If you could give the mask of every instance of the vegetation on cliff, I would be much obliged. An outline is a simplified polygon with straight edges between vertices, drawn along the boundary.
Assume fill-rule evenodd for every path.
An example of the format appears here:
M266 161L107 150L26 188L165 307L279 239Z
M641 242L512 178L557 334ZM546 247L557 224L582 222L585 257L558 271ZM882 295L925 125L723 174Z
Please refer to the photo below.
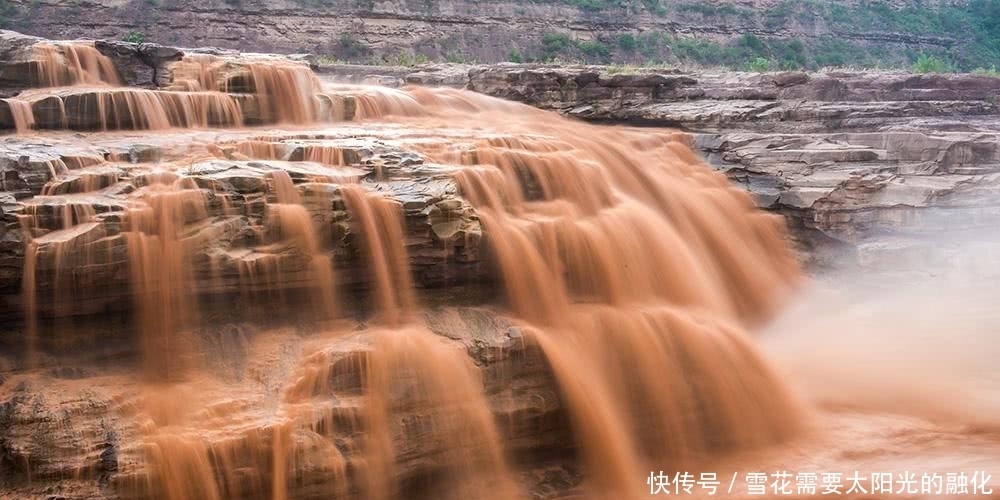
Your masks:
M715 66L756 71L783 69L817 69L826 67L905 68L920 72L975 71L986 72L1000 64L1000 0L987 0L934 4L920 0L898 7L884 0L864 0L855 3L812 0L785 0L763 11L726 3L668 2L657 0L558 0L563 4L578 8L590 17L615 18L638 15L669 18L683 26L750 20L754 28L741 35L713 37L682 35L667 29L647 29L632 31L600 31L582 36L568 29L547 31L531 43L518 43L506 53L509 62L559 62L622 63L640 65L670 63L695 66ZM371 51L356 49L364 44L348 37L350 51L335 55L352 61L381 63L411 57L396 55L371 58ZM452 50L443 58L453 62L483 62L474 55ZM296 0L315 7L324 4L323 0ZM426 9L432 9L437 0L425 0ZM545 3L540 0L518 0L524 3Z
M591 40L575 39L566 34L546 33L533 54L536 60L580 60L590 62L660 63L664 60L693 65L721 66L739 69L749 66L774 69L816 69L824 67L911 68L924 72L967 71L994 66L1000 62L1000 0L974 0L964 3L930 5L920 1L896 9L886 1L865 0L852 5L814 0L786 0L761 12L745 7L727 4L682 3L656 4L653 13L667 13L690 24L709 21L758 19L761 33L775 33L771 36L748 33L724 40L678 35L665 30L648 30L634 33L602 34Z
M652 0L404 0L393 2L366 0L287 0L279 3L260 0L207 0L204 12L219 11L224 19L246 20L205 33L188 33L176 29L190 24L191 6L184 0L133 0L118 7L101 6L102 14L78 1L26 0L0 2L0 26L45 36L133 37L144 34L146 40L170 44L193 43L269 51L310 52L342 61L373 64L403 64L427 61L470 62L582 62L607 64L708 66L750 70L817 69L825 67L904 68L925 72L986 71L1000 64L1000 0L929 1L892 2L885 0L783 0L757 10L737 3ZM106 33L79 32L59 19L80 18L89 13L107 25ZM293 33L298 24L314 18L316 25ZM397 19L400 28L384 28L383 19Z

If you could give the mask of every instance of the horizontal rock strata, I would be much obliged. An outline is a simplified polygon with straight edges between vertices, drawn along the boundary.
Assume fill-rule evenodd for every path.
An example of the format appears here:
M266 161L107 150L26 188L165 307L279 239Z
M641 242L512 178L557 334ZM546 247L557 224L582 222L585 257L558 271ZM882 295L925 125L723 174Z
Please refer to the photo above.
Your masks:
M475 212L459 195L451 174L455 167L426 163L421 155L352 128L324 134L280 133L268 136L234 133L218 146L217 157L207 155L203 160L185 160L182 178L197 185L206 213L190 216L183 231L185 243L198 246L194 262L195 290L210 292L239 291L240 270L263 258L274 259L285 274L300 269L302 283L308 282L308 257L290 247L273 246L277 238L268 204L276 202L274 171L287 172L320 231L319 236L340 272L337 279L343 287L367 287L363 261L338 184L359 180L362 186L384 194L402 206L413 275L418 286L427 287L489 281L490 273L481 250L482 233ZM74 141L27 145L10 142L0 152L4 192L0 231L0 275L7 307L15 314L24 266L25 218L39 248L36 289L45 297L52 297L57 279L72 279L80 291L75 296L88 298L87 311L97 311L120 300L116 293L129 290L122 222L134 206L127 194L147 183L167 162L183 160L170 156L196 138L182 134L159 136L154 144L115 139L100 147ZM93 223L77 226L70 235L60 229L80 216L74 214L94 214ZM325 156L343 164L339 168L307 160ZM57 299L41 301L47 307L59 304ZM97 295L82 292L99 288L105 291ZM283 284L295 288L296 279Z
M465 88L600 123L674 127L689 131L710 162L756 195L760 206L786 215L808 261L821 266L844 260L865 266L904 265L909 254L947 260L948 249L974 238L996 239L991 229L997 223L1000 162L1000 78L977 75L923 75L877 72L697 73L637 69L621 74L602 67L568 67L503 64L486 66L430 65L410 71L342 66L324 68L330 79L400 85L408 84L439 85ZM950 243L941 231L953 232Z

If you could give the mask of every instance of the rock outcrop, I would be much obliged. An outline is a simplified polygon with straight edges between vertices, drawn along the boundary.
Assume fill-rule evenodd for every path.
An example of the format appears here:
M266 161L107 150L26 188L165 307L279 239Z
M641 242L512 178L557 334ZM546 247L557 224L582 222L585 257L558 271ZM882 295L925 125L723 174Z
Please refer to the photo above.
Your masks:
M184 243L199 247L193 274L199 278L194 290L221 292L239 290L241 273L261 259L276 259L271 264L287 273L299 268L302 282L308 284L308 258L292 248L273 247L267 228L276 215L267 212L267 203L276 201L274 171L287 173L315 220L331 230L319 237L332 243L332 258L343 272L341 282L348 287L367 287L362 274L349 272L358 267L359 251L337 183L350 178L399 202L404 210L413 275L419 287L489 282L489 274L480 254L481 231L473 209L460 197L448 166L427 164L421 155L376 138L348 131L343 135L303 134L288 133L258 138L253 132L235 133L219 146L219 157L208 156L199 161L172 159L170 154L195 139L190 136L159 136L156 144L118 139L103 145L69 141L25 146L8 143L2 154L4 201L0 231L0 273L6 309L15 313L24 265L22 218L28 215L39 251L37 291L51 297L56 281L74 275L80 291L103 289L103 294L79 294L86 304L68 305L74 313L103 310L123 299L116 292L130 289L121 223L131 204L122 196L145 184L172 161L185 161L184 177L205 190L203 216L192 218ZM60 230L58 238L48 239L43 235L75 221L75 213L96 213L95 223L68 234ZM344 166L335 168L303 159L325 155L342 158ZM273 160L247 158L253 148L273 152ZM58 308L60 301L53 297L44 306ZM102 187L101 193L81 194ZM73 270L86 267L87 274ZM294 289L294 280L285 283Z
M571 67L504 64L488 66L429 65L413 71L337 66L322 68L333 79L399 85L437 85L465 88L600 123L676 127L689 132L710 163L756 195L760 206L784 214L804 249L803 257L820 266L847 259L864 266L902 265L893 256L937 254L955 249L941 233L950 232L961 242L975 232L993 239L1000 201L1000 78L981 75L949 75L882 72L686 73L675 70L635 70L618 74L604 67Z
M998 209L993 201L1000 169L1000 106L1000 78L975 75L920 75L878 72L776 73L686 73L674 70L639 70L616 72L604 67L500 64L491 66L429 65L414 69L355 66L320 66L324 79L396 86L411 84L464 88L601 123L677 127L689 132L711 163L755 194L761 206L785 215L808 261L824 266L846 251L857 264L884 265L887 253L901 250L922 252L928 237L946 229L967 233L991 227ZM19 288L23 261L16 199L38 194L53 177L75 171L52 188L56 194L72 193L81 182L130 182L129 165L162 160L162 148L125 141L101 147L66 140L59 144L8 144L2 154L5 228L1 237L7 250L0 263L7 295ZM454 194L454 185L434 182L432 173L415 198L401 192L400 199L409 206L411 236L427 249L415 253L426 268L417 273L421 284L455 283L488 273L478 266L477 232L466 223L427 224L433 207ZM109 57L127 83L161 90L175 87L177 77L171 69L186 51L147 44L97 42L92 46ZM238 207L249 223L231 230L244 235L259 230L264 214L252 211L251 198L267 197L267 170L288 168L299 183L310 175L285 162L249 167L236 161L211 160L200 166L200 181L234 185L230 173L247 182L234 192L240 200L217 200L212 203ZM373 139L342 148L343 137L297 137L273 137L287 159L302 160L303 146L335 149L354 158L350 163L374 183L374 166L402 162L403 170L417 168L423 175L429 172L414 152L379 144ZM33 100L37 127L92 129L101 127L86 101L104 91L76 91ZM3 62L0 75L14 89L30 82L18 68L32 59L31 48L43 40L5 32L1 48L10 59ZM227 96L240 104L242 123L266 123L252 93ZM239 62L227 65L217 85L238 88L250 70ZM356 105L349 92L339 97L340 119L350 119ZM203 48L190 53L234 57L233 53ZM43 201L33 211L57 213ZM384 161L374 150L388 147L389 159ZM440 267L446 262L458 262L458 272ZM48 109L62 109L66 116L53 117ZM116 166L104 165L109 159L127 162ZM4 119L5 101L0 103L0 124ZM104 211L121 211L113 202ZM235 145L253 136L231 139ZM105 119L103 123L124 123L119 119Z

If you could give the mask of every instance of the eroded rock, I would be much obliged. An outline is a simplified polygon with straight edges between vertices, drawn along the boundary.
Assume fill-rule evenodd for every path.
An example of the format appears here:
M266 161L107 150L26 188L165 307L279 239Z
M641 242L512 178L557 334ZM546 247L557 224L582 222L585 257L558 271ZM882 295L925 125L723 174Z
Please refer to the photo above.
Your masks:
M34 282L42 314L77 314L101 309L129 295L130 285L125 237L131 212L143 208L141 190L158 183L180 183L197 190L183 212L182 241L194 248L194 289L217 294L239 291L247 267L264 258L285 272L302 273L298 278L289 278L287 286L305 286L308 282L308 257L280 239L269 225L269 205L278 202L273 176L277 170L288 176L314 221L323 247L341 272L338 281L343 288L368 288L370 275L355 270L364 267L353 225L340 193L340 183L358 183L399 203L403 213L412 274L419 288L489 281L489 271L480 248L484 241L476 212L458 193L451 166L425 163L424 156L378 139L288 134L246 140L251 134L237 134L238 139L215 149L221 155L240 159L183 160L184 137L165 137L158 143L122 141L88 147L75 142L40 145L9 142L10 152L0 167L4 173L4 229L0 251L0 267L5 275L4 294L12 317L18 315L25 251L24 234L31 234L37 247ZM78 291L101 288L101 293L55 296L59 280L72 280ZM40 150L65 151L66 156L43 154ZM239 152L259 148L253 159ZM163 174L163 165L173 165L174 174ZM326 163L304 160L311 157L326 158Z

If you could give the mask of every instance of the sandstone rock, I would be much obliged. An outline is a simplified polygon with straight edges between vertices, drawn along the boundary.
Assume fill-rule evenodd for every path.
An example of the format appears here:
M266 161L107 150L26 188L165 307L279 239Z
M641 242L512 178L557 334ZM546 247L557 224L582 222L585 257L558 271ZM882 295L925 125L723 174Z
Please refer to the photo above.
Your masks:
M0 392L0 445L6 464L0 471L0 490L31 497L53 484L66 489L69 498L116 496L143 482L149 473L142 447L145 438L134 415L134 402L143 397L141 384L88 358L100 349L89 347L50 361L54 368L33 374L16 373L5 383L17 388ZM424 315L428 328L478 367L505 446L521 468L548 470L574 464L572 441L556 385L542 354L531 341L510 338L511 323L491 309L479 308L429 309ZM199 363L220 380L219 401L211 401L241 415L211 429L212 445L221 450L250 445L270 457L274 444L272 432L255 432L254 427L269 429L259 409L281 404L282 392L299 374L291 367L316 361L302 359L311 337L283 329L270 330L240 321L232 308L216 312L219 326L202 327L192 338L200 355ZM309 403L316 416L329 415L326 426L303 421L293 427L289 437L302 455L301 467L289 471L291 497L310 496L310 491L336 491L330 483L348 479L328 468L331 450L314 444L328 440L336 443L349 470L363 469L363 446L356 422L365 415L364 371L374 334L360 325L356 334L325 344L321 367L332 367L328 389L311 395ZM400 480L418 482L434 474L435 444L419 436L417 427L392 428ZM412 394L407 408L399 416L399 421L414 423L426 418L426 407ZM84 321L79 324L80 331L102 330L105 338L116 339L128 334L117 324L94 325ZM270 473L246 465L247 480L265 481ZM562 474L562 488L579 484L579 474ZM245 391L246 383L274 390ZM32 482L25 481L30 470Z
M0 88L3 92L12 94L19 90L30 87L37 82L38 74L37 64L33 62L32 46L42 41L41 38L25 35L12 31L0 30Z
M208 429L213 446L242 448L251 443L267 457L275 446L272 413L263 418L255 409L279 406L278 388L287 386L309 339L301 332L260 332L242 321L254 314L273 320L275 297L229 301L236 293L256 294L242 285L248 269L278 268L289 274L272 291L288 302L307 296L313 257L280 234L277 179L287 173L325 252L319 259L334 263L339 284L351 292L372 288L355 222L344 201L340 183L348 179L400 203L411 272L419 288L445 287L471 301L463 285L490 283L489 234L484 234L475 210L458 193L451 166L426 163L398 129L381 131L369 124L321 133L234 131L218 133L219 149L207 149L193 136L166 132L156 136L100 138L91 146L68 137L42 143L22 137L5 141L1 150L0 275L6 312L24 305L15 301L25 263L26 236L37 246L35 281L42 316L78 315L128 308L135 291L130 289L128 218L141 201L129 195L154 184L179 182L196 194L178 208L176 235L193 256L188 266L195 279L184 292L194 295L221 330L203 327L193 335L205 366L220 380L220 406L234 417ZM942 233L993 227L1000 218L1000 152L994 106L984 97L995 90L989 82L860 74L686 75L668 72L609 75L597 67L498 66L455 70L420 68L413 81L460 85L598 121L681 126L697 133L695 141L711 163L756 195L760 205L785 215L795 235L817 260L830 249L853 251L859 266L883 266L926 257ZM140 392L134 381L75 356L98 358L108 355L71 347L72 359L46 359L45 369L0 380L0 491L37 494L27 475L55 482L71 476L87 484L86 496L111 496L129 484L145 484L139 424L132 418ZM489 309L451 309L427 314L426 325L459 348L481 369L494 416L517 463L541 466L539 483L563 492L580 480L571 467L570 431L546 365L527 335ZM359 324L358 335L337 340L321 358L320 371L333 367L328 391L313 393L307 402L323 414L290 433L305 465L292 472L293 496L310 497L337 478L327 461L335 447L350 471L363 469L356 416L364 411L361 374L371 346L370 332ZM416 484L433 475L433 447L419 437L422 407L407 400L409 413L392 426L401 481ZM130 341L103 324L94 331L46 329L40 340L63 345L98 338L134 358ZM53 123L56 104L87 110L92 94L69 93L76 103L35 100L43 122ZM231 464L246 480L265 485L267 471L252 460ZM973 116L982 120L966 130L933 130L938 124ZM156 163L181 161L174 175L160 172ZM235 385L248 379L266 390L240 392ZM82 112L78 128L94 127L94 117ZM143 47L116 45L126 58ZM179 152L203 146L195 160ZM336 161L312 162L316 154L329 154ZM448 137L456 146L475 137ZM266 112L257 110L256 123L268 122ZM18 227L21 218L32 222L24 232ZM36 196L46 184L52 196ZM879 102L878 90L894 99Z
M459 64L453 65L426 65L417 70L406 75L404 81L408 84L430 86L444 86L462 88L468 84L469 76L469 71L473 66Z
M345 288L367 288L370 276L349 269L364 269L351 221L339 191L339 182L353 182L382 193L402 205L414 280L419 287L457 286L466 283L486 283L490 278L480 247L484 243L475 210L459 197L452 177L453 167L423 163L423 156L371 138L330 137L278 133L266 139L285 160L256 159L195 161L176 171L200 190L205 208L186 207L182 240L196 249L194 261L195 289L207 293L231 293L240 289L241 271L251 260L276 259L285 271L303 273L288 284L302 287L308 279L308 259L293 246L262 247L280 242L268 237L268 203L276 203L271 173L278 170L288 173L320 230L318 234L342 272L338 283ZM56 280L72 277L79 291L98 286L117 293L79 294L80 304L73 304L71 297L39 301L43 314L99 310L121 300L130 290L125 243L121 233L133 190L165 180L156 163L172 161L176 140L191 140L167 135L155 143L119 139L107 145L87 146L71 140L48 145L11 141L0 160L4 183L4 233L0 235L0 268L6 278L3 289L12 314L16 314L24 257L19 215L29 216L38 247L37 290L44 297L52 296ZM343 167L303 160L317 151L335 151ZM63 158L95 158L95 164L84 166L85 160L73 160L75 168L69 171ZM234 137L232 152L254 132L247 132ZM75 253L72 261L58 256L67 251ZM47 183L49 196L38 195ZM40 151L64 152L65 157ZM120 161L104 161L102 154ZM15 204L15 195L27 199ZM88 220L89 224L63 228ZM58 168L59 178L55 180L53 168Z
M140 44L120 41L104 40L95 41L95 48L112 60L124 84L128 86L149 88L166 87L170 82L169 64L183 58L184 52L180 49L148 43Z
M920 241L909 235L928 231L982 229L996 223L995 174L1000 171L1000 158L997 146L1000 135L1000 79L975 75L916 75L901 73L839 71L813 74L790 72L768 74L726 73L679 74L674 71L641 70L633 73L606 75L599 67L502 64L467 68L467 89L526 103L591 121L674 127L695 133L695 143L710 163L750 190L761 206L785 215L796 239L808 252L802 255L819 265L830 261L831 256L845 253L859 264L877 260L857 257L859 248L876 248L881 238ZM435 78L435 72L447 74L450 70L431 65L418 71L413 81L460 85L461 78ZM444 234L456 229L453 223L437 227ZM963 216L942 217L942 211Z
M698 141L709 152L708 159L756 195L761 205L786 215L800 238L811 239L810 246L830 244L832 240L866 249L867 255L874 248L898 248L894 245L880 245L880 241L907 241L907 251L919 252L930 251L934 244L915 235L936 233L942 239L947 232L988 231L997 221L1000 206L995 195L1000 187L995 145L1000 135L950 133L942 134L865 132L865 133L775 136L734 134L730 141L725 134ZM861 256L857 262L862 265L875 265L883 260ZM809 236L812 230L823 234Z
M48 148L35 146L23 149L9 149L0 147L0 190L10 192L19 197L25 197L39 194L46 182L67 171L67 167L60 157L44 149Z

